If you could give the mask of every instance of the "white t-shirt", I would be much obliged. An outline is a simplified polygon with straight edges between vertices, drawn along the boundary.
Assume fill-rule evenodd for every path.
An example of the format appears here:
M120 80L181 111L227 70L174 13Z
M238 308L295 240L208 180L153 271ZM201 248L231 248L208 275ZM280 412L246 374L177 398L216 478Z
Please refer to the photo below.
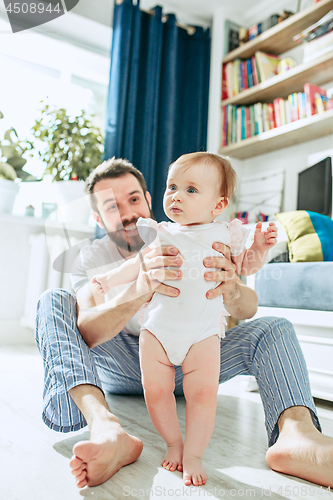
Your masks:
M92 243L88 243L82 248L78 257L72 269L71 278L72 287L75 293L83 285L91 281L96 274L102 274L120 266L125 260L119 252L114 242L107 235L101 239L95 239ZM124 332L138 336L140 332L139 320L140 316L138 311L129 321L123 329ZM127 284L121 286L112 288L109 293L105 295L105 301L109 301L131 285Z

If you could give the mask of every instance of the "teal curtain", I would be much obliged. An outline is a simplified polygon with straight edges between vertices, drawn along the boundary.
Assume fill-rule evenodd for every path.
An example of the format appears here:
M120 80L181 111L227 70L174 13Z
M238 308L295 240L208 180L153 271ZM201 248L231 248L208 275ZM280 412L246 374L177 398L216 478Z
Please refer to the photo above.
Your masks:
M111 68L107 112L105 157L109 158L113 156L126 158L142 171L153 199L153 208L155 216L158 221L166 219L162 207L162 201L168 166L182 154L206 149L207 133L210 51L210 31L196 26L194 34L190 34L184 29L177 26L175 14L168 14L166 23L162 21L162 8L158 6L153 9L152 14L141 11L139 3L133 6L132 0L124 0L121 4L114 7L113 35L111 54Z

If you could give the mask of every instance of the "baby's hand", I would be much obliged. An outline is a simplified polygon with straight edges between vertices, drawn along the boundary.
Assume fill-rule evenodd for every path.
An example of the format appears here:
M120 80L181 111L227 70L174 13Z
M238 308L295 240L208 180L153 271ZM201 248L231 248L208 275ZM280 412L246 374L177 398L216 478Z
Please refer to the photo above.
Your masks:
M93 277L92 282L93 286L94 284L97 291L99 293L102 295L106 294L109 292L110 288L107 283L107 276L103 274L100 274Z
M277 228L274 222L269 222L269 225L266 231L262 231L262 222L257 222L254 235L254 243L257 248L261 253L269 249L275 245L277 241Z

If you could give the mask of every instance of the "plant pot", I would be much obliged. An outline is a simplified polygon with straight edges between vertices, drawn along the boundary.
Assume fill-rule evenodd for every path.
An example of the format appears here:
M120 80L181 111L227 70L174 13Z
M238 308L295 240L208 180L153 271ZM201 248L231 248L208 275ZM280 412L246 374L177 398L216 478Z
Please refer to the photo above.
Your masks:
M56 199L58 207L58 218L60 222L75 224L87 224L91 213L91 209L88 202L88 196L85 195L84 189L85 183L82 181L64 180L66 181L59 181L54 183L57 199Z
M5 213L11 213L15 202L15 200L20 188L19 184L13 181L0 178L0 212Z

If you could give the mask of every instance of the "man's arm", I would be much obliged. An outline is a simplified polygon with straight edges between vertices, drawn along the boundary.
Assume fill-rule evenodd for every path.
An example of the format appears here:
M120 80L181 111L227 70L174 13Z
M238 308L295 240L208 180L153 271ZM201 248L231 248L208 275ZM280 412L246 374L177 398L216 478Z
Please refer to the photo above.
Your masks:
M208 268L215 268L215 270L209 269L205 274L205 280L221 282L217 287L207 292L207 298L212 299L223 294L224 303L230 315L237 319L248 319L254 316L257 311L258 303L258 299L254 290L242 284L236 273L236 267L232 262L230 258L230 248L220 243L214 243L213 248L224 255L220 257L211 257L204 259L204 265Z
M175 298L179 293L178 289L163 284L162 280L178 280L183 274L176 269L163 269L168 266L178 268L183 260L177 254L177 248L173 251L168 247L162 247L162 250L154 249L145 256L141 265L138 278L130 287L108 302L104 302L104 298L96 293L92 284L88 283L82 286L77 292L78 328L87 345L91 348L107 341L116 336L145 302L150 301L155 291Z

